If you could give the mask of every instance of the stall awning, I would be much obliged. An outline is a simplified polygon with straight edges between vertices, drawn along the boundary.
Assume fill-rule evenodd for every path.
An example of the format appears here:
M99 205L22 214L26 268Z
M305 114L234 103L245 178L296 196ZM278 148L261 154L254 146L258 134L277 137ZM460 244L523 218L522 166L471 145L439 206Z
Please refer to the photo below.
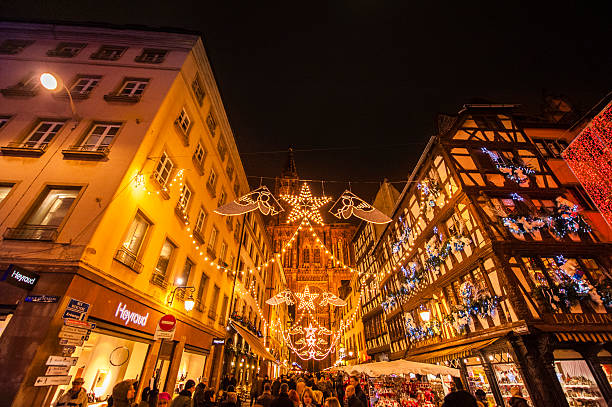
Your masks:
M230 320L231 325L245 341L249 344L252 351L259 356L272 361L277 361L265 348L262 342L253 334L234 321Z
M559 332L554 335L559 341L564 342L599 343L610 342L612 341L612 333L608 332Z
M494 338L486 340L479 341L468 344L452 347L430 352L409 356L406 359L419 362L425 362L432 363L461 358L468 356L474 351L477 350L482 349L492 344L500 338Z

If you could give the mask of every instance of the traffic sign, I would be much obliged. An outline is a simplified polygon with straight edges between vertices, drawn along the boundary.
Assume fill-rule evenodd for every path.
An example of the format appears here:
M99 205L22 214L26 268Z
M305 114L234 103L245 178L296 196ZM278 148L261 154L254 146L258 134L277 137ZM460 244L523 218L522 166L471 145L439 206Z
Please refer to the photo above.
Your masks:
M159 328L164 331L171 331L175 329L176 325L176 318L172 315L168 314L163 316L160 320L158 324Z
M46 365L65 366L74 366L77 364L78 358L76 357L69 357L50 355L46 362Z
M83 346L84 342L82 339L78 340L72 339L59 339L59 344L63 346Z
M69 318L65 318L64 320L64 324L68 326L78 327L86 329L92 330L96 327L95 323L92 323L85 321Z
M83 320L85 319L91 305L82 301L71 298L63 314L63 318L75 319L76 320Z
M51 376L60 375L60 376L69 374L70 366L49 366L46 371L45 374L47 376Z
M71 376L40 376L35 380L34 386L47 386L62 385L66 385L70 383L72 378Z

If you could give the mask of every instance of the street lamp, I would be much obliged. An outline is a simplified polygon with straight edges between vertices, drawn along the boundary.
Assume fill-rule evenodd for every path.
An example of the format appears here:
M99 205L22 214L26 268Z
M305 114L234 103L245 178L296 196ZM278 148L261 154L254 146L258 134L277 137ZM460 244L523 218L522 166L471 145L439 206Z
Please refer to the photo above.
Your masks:
M191 311L193 308L195 303L193 297L193 292L195 291L195 287L191 286L178 286L173 289L166 303L171 307L177 291L181 291L187 294L187 297L184 302L184 307L186 311Z
M71 109L74 119L78 121L78 116L76 112L76 108L70 90L65 86L64 82L59 75L49 72L45 72L41 74L39 79L42 86L46 89L50 91L57 91L62 88L65 90L68 96Z
M430 321L431 316L431 312L427 308L423 308L419 313L420 317L421 317L422 321L426 323Z

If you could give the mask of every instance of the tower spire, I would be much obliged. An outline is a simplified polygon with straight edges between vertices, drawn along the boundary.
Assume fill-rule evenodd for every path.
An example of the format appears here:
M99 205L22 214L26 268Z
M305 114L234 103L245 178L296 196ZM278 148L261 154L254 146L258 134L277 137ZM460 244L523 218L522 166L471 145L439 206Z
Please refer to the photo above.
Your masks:
M275 186L275 193L279 196L285 194L296 194L299 188L299 183L297 169L295 162L293 149L289 148L286 162L284 166L281 171L280 177L276 179Z
M292 148L288 148L288 154L286 163L280 175L284 178L294 178L294 179L298 178L297 170L294 157L294 153Z

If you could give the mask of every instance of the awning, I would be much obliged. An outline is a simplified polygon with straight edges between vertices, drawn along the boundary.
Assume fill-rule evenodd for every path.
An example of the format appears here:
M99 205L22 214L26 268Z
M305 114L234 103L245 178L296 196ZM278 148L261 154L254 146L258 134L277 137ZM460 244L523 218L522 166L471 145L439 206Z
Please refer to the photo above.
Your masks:
M231 325L245 341L249 344L252 351L259 356L272 361L277 361L265 348L262 342L253 334L234 321L230 320Z
M491 339L474 342L468 344L447 348L440 350L409 356L406 359L419 362L425 362L432 363L462 358L470 355L473 351L482 349L492 344L500 338Z
M435 375L442 375L446 374L458 377L460 374L458 369L438 365L405 360L400 358L399 360L379 362L373 362L355 365L344 366L337 368L349 374L359 373L374 377L385 375L409 374L410 373L424 375L430 374Z
M608 332L559 332L555 333L555 337L562 342L571 342L594 343L603 343L612 341L612 333Z

